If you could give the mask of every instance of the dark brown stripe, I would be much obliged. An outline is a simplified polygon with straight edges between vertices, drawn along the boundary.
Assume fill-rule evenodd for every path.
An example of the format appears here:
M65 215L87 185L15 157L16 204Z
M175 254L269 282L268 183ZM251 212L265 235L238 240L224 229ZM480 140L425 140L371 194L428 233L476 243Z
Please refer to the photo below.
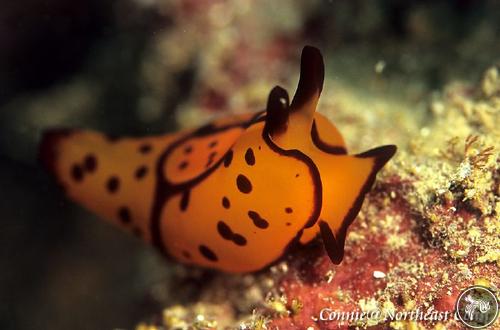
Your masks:
M313 123L311 131L311 137L314 144L317 148L327 153L332 154L337 154L341 155L343 154L347 154L347 150L342 146L334 146L327 143L323 141L319 135L315 121L313 121Z
M210 167L213 163L214 159L217 154L216 152L211 152L208 157L208 162L207 160L206 168Z
M261 229L265 229L268 228L269 224L267 220L263 219L257 212L253 211L249 211L248 214L248 215L252 220L255 226Z
M360 154L355 155L355 157L364 158L374 158L374 164L370 174L361 189L353 204L344 218L340 227L334 237L338 252L334 253L333 256L332 262L341 262L343 258L345 241L348 227L350 226L356 217L360 210L366 193L370 190L374 183L378 172L392 157L398 148L394 145L386 145L369 150ZM331 231L325 221L325 223L328 228L323 229L322 236L326 236L328 243L329 229Z
M340 246L329 226L325 221L321 220L319 222L320 231L321 235L324 245L326 251L331 260L335 264L340 264L343 258L344 252L344 246L343 241Z
M304 228L310 228L316 223L319 218L322 206L322 184L320 175L318 169L313 161L306 155L298 150L293 149L291 150L285 150L281 148L274 143L270 137L269 133L264 130L262 133L262 138L271 149L281 155L292 157L301 161L307 165L309 169L309 173L313 179L314 193L314 208L305 225ZM297 172L296 177L300 176Z
M217 255L209 248L208 247L204 245L200 245L199 248L199 250L202 255L202 256L211 261L216 262L218 259Z
M186 190L182 195L180 202L180 210L184 212L187 208L189 203L190 194L190 190Z
M238 189L240 190L240 192L247 194L251 192L252 190L252 185L249 179L245 176L241 174L239 174L236 181Z
M252 149L253 148L248 148L245 154L245 160L248 165L251 166L255 165L255 158L254 153Z
M232 161L233 156L233 152L234 151L230 150L225 157L224 161L224 165L226 168L229 167Z

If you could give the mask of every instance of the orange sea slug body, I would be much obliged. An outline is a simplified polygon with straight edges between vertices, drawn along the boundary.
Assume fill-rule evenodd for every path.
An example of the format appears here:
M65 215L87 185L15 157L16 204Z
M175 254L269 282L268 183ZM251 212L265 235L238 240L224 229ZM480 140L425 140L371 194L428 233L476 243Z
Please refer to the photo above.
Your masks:
M325 117L315 111L322 88L324 74L323 59L318 49L305 47L302 54L301 75L296 93L290 105L286 90L276 86L269 95L266 111L216 121L197 130L161 136L111 139L100 133L76 130L56 130L46 133L40 148L41 159L56 177L69 197L105 218L131 231L154 245L164 253L182 262L233 272L246 272L259 270L276 261L293 245L307 243L320 233L329 256L336 265L342 261L347 228L359 212L364 196L373 184L376 174L395 152L395 145L384 146L356 155L348 155L341 135Z

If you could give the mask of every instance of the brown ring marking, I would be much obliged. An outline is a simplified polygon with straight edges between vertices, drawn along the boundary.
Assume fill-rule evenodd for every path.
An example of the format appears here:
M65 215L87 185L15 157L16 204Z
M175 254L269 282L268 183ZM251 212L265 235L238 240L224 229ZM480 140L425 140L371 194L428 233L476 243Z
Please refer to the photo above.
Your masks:
M238 128L245 129L253 125L264 121L266 116L262 116L264 112L260 111L254 115L251 119L236 123L220 127L216 127L212 124L205 125L189 135L184 136L169 144L160 154L156 162L155 170L158 180L155 186L154 200L152 208L152 212L149 224L149 228L151 235L152 243L164 256L169 257L170 255L167 250L161 234L161 212L165 203L179 192L192 187L202 181L223 164L229 166L232 158L232 150L229 150L225 157L220 159L217 164L209 169L199 176L189 181L183 183L179 185L173 184L165 178L163 170L166 162L174 150L181 145L192 138L222 132L234 128Z

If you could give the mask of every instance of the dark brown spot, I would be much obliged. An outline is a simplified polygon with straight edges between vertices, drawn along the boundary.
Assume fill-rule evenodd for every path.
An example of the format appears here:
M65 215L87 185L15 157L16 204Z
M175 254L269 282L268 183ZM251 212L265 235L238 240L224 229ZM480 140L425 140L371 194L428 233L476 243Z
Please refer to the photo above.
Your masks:
M230 207L230 202L228 198L224 196L222 200L222 204L225 209L229 209Z
M120 221L125 225L131 223L132 220L131 217L129 209L126 207L120 207L118 211L118 216Z
M287 221L286 226L290 226L291 224L292 223L288 222Z
M188 165L188 162L186 161L181 162L178 166L179 171L180 170L184 170Z
M215 157L217 153L215 152L213 152L209 154L208 159L206 166L207 168L212 165Z
M261 150L261 146L259 144L258 149Z
M287 207L286 209L285 207L285 212L289 214L293 212L293 209L291 207Z
M222 221L219 221L217 225L217 230L221 237L227 240L232 240L233 234L232 230L230 228L227 224Z
M245 154L245 159L246 163L250 166L253 166L255 163L255 158L254 153L252 149L253 148L248 148Z
M182 195L180 202L180 209L181 211L185 211L187 208L189 203L190 191L191 190L186 190Z
M233 236L232 240L236 245L243 246L247 244L247 242L246 238L241 235L237 234L233 234Z
M142 237L143 234L141 229L138 227L134 227L132 230L133 234L137 237L139 238Z
M72 166L71 171L71 176L75 182L81 182L83 179L84 174L82 168L78 165L76 164Z
M226 168L229 167L232 161L233 156L233 152L231 149L226 155L225 159L224 160L224 165Z
M188 154L192 152L193 148L191 145L189 145L184 148L184 153L187 154Z
M245 176L241 174L239 174L236 181L238 189L243 193L247 194L251 192L252 190L252 185L249 179Z
M295 176L297 179L299 176L298 172Z
M143 144L139 146L139 152L142 154L147 154L152 150L152 146L151 145L146 143L147 144Z
M210 141L209 148L211 148L215 147L218 143L219 142L215 140L211 142Z
M203 257L204 257L209 260L214 262L218 260L217 256L216 255L211 249L204 245L200 245L199 248L199 250Z
M268 221L262 218L257 212L253 211L249 211L248 214L248 215L252 220L255 226L261 229L266 229L269 225Z
M95 171L97 167L97 161L94 155L90 154L86 156L84 160L84 166L85 170L91 173Z
M111 134L107 134L106 137L106 138L110 143L114 143L119 141L120 140L122 139L119 136Z
M120 181L119 180L116 176L113 176L109 178L106 185L109 193L114 193L118 191L120 185Z
M219 221L217 225L217 230L223 239L232 241L234 243L239 246L243 246L247 244L247 242L246 238L239 234L233 232L229 226L224 222L223 221Z
M187 251L183 250L182 253L183 256L188 259L191 259L191 254Z
M137 168L135 172L135 178L139 180L146 176L146 175L148 172L148 168L145 166L141 166Z

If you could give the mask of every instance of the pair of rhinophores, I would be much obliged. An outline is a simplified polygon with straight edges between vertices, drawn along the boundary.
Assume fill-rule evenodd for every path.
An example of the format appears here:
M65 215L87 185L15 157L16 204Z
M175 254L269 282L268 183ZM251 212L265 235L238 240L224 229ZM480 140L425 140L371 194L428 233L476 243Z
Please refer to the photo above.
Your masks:
M318 49L306 45L302 52L300 77L296 93L291 103L285 90L278 86L271 90L265 111L217 120L198 129L160 136L112 139L101 133L79 130L55 130L45 133L40 149L41 159L71 199L156 246L161 252L182 262L232 272L257 271L278 260L291 247L307 243L320 234L326 250L333 263L338 264L343 260L346 231L358 213L364 198L374 182L377 173L397 150L393 145L382 146L357 155L348 155L342 136L324 116L315 111L323 85L324 67L322 56Z

